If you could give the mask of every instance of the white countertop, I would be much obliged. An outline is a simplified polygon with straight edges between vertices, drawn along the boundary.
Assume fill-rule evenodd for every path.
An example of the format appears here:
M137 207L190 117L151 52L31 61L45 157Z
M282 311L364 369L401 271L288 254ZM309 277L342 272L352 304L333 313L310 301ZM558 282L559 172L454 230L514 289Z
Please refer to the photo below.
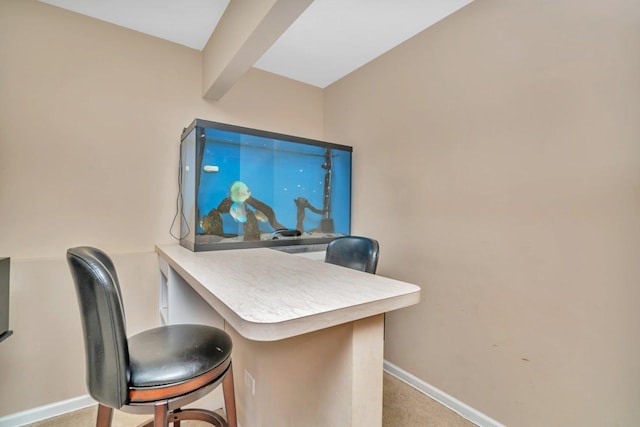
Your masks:
M279 340L398 309L418 303L420 299L420 288L415 285L330 264L266 248L225 250L202 252L193 252L177 245L156 245L156 252L193 287L233 328L246 338L261 341Z

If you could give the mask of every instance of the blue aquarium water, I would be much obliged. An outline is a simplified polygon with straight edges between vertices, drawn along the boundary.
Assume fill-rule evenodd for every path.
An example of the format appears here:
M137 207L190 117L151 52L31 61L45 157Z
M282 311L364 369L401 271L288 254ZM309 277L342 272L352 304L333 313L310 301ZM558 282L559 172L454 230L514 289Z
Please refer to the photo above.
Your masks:
M182 209L181 244L194 251L266 246L310 245L328 242L336 237L350 234L351 170L351 147L298 137L245 128L197 119L183 133L181 147L181 177Z

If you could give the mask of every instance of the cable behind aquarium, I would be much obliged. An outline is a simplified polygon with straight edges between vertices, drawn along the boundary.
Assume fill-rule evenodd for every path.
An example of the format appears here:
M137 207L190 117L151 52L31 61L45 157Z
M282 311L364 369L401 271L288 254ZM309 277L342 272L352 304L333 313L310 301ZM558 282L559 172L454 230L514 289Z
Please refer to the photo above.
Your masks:
M180 148L179 160L178 181L178 191L176 201L176 211L169 230L170 236L177 240L180 240L188 236L190 232L188 221L184 215L184 213L181 207L183 203L182 186L183 171L182 154L182 149ZM179 214L186 227L186 234L182 235L179 233L177 236L172 232Z

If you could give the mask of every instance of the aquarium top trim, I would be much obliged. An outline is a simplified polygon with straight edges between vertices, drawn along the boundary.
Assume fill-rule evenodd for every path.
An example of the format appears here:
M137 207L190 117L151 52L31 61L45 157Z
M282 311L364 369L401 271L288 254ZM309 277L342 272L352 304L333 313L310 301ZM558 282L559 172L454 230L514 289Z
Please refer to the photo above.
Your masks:
M352 152L353 148L349 146L295 136L250 128L216 122L200 119L195 119L188 127L184 128L181 137L181 142L189 133L193 128L198 127L209 128L240 133L267 138L272 139L294 142L303 144L337 149Z

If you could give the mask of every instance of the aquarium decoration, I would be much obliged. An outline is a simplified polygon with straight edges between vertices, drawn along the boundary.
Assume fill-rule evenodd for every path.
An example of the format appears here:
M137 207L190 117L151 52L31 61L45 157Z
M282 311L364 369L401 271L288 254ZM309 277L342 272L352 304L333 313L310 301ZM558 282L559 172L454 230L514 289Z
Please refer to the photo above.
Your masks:
M180 244L194 251L263 247L280 247L313 248L327 243L337 237L350 234L351 194L351 147L327 142L197 119L182 131L180 157L181 227Z

